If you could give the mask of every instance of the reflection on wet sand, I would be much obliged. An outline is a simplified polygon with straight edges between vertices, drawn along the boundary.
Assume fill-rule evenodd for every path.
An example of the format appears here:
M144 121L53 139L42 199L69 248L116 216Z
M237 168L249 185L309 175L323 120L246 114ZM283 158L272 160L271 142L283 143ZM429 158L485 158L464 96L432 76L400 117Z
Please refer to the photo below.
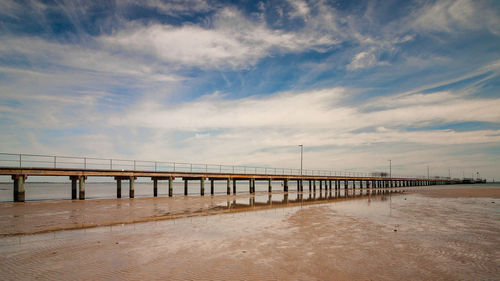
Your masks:
M293 193L289 192L285 193L270 193L267 195L251 195L247 198L233 198L232 202L229 197L226 204L226 208L228 211L249 210L257 208L263 208L270 207L274 208L298 205L320 203L330 202L342 200L384 195L404 193L404 190L390 189L385 190L365 189L366 190L360 189L358 190L349 190L345 191L335 190L323 190L308 192L299 192Z
M356 189L358 190L316 191L309 192L269 193L265 192L252 194L224 195L197 197L191 196L175 197L137 198L82 200L74 200L26 202L22 204L17 204L13 202L6 202L0 203L0 236L6 235L29 234L60 230L64 230L130 223L179 218L192 216L209 215L221 213L248 211L264 208L275 208L351 199L384 194L402 192L402 190L392 189L387 190L377 189Z

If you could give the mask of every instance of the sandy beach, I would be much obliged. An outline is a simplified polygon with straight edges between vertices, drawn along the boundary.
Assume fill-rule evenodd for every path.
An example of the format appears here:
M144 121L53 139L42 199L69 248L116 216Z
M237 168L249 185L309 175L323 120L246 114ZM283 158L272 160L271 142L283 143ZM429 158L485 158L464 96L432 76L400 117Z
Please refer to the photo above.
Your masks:
M395 280L408 279L417 280L496 279L500 278L500 209L495 199L499 197L500 186L493 188L441 187L410 190L403 194L390 194L332 201L317 201L313 204L301 204L251 209L235 212L218 213L208 216L198 214L194 216L62 231L54 231L31 235L11 235L0 238L0 280L55 279L59 280L136 279L166 280ZM175 214L189 199L191 208L186 212L196 212L202 207L228 204L225 196L212 198L182 197L166 202L167 198L146 198L130 200L122 204L121 212L136 218L147 218L153 209L159 215L168 204ZM106 208L116 208L116 200L89 200L84 207L95 211L86 219L99 221L106 216ZM33 202L35 213L47 207L54 217L62 216L74 202ZM9 203L2 203L2 216L19 206L9 207ZM248 198L242 196L236 201L248 202ZM50 221L42 216L41 221Z

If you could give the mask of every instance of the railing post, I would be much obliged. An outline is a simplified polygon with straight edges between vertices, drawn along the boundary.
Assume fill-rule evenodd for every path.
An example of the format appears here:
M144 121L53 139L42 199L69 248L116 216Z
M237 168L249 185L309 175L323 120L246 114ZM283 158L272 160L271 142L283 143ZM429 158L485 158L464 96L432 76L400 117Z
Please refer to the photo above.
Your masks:
M205 173L209 172L208 171L208 164L205 164Z
M155 173L157 170L157 162L155 160Z
M175 173L176 167L175 163L176 164L174 161L173 166L173 170Z
M192 170L193 164L190 164L190 172L192 172Z
M219 172L221 175L222 171L222 165L219 165Z
M84 159L84 169L86 169L86 156Z
M22 154L19 154L19 167L22 167Z
M136 169L136 160L132 161L134 162L134 172Z
M54 156L54 168L56 168L56 156Z
M112 159L110 159L110 170L112 170Z

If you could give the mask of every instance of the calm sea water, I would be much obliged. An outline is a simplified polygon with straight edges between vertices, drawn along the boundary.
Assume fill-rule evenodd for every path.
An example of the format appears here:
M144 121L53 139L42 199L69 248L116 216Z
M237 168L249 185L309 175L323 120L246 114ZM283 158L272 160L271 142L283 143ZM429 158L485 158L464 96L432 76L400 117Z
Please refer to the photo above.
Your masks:
M59 183L43 183L29 182L29 178L25 185L26 195L26 201L51 200L71 200L71 182ZM107 198L116 198L116 183L112 182L106 183L95 183L87 182L85 186L86 199ZM153 181L149 182L136 182L134 186L135 193L135 197L149 197L153 196ZM13 183L0 183L0 202L13 201ZM200 195L200 181L190 181L188 185L188 195ZM181 181L174 181L173 188L173 196L184 196L184 183ZM226 190L227 186L225 181L216 181L214 184L214 194L226 194ZM168 181L158 181L158 196L168 196ZM237 193L249 193L249 181L237 181ZM256 192L267 191L268 187L268 183L264 181L260 182L256 181ZM129 197L129 185L128 181L122 181L122 198ZM282 182L275 181L272 185L272 191L283 191ZM297 186L295 182L289 182L289 191L297 191ZM205 181L205 194L210 194L210 181ZM309 188L305 184L304 189ZM231 194L232 192L232 181L231 183ZM316 188L319 189L319 184Z

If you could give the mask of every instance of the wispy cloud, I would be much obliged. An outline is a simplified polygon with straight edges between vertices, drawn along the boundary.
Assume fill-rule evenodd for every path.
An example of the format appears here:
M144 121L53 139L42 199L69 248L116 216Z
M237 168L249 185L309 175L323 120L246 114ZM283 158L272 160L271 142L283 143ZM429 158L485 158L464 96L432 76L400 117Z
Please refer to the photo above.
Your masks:
M244 15L233 9L225 8L217 13L213 20L213 27L203 27L192 25L186 25L179 27L160 24L142 25L133 24L128 28L111 35L101 37L100 41L113 48L121 49L134 54L152 55L166 63L187 66L194 66L202 68L227 67L237 68L252 65L273 52L297 52L329 46L336 43L335 39L325 35L319 36L317 34L286 32L269 29L265 23L246 20Z

